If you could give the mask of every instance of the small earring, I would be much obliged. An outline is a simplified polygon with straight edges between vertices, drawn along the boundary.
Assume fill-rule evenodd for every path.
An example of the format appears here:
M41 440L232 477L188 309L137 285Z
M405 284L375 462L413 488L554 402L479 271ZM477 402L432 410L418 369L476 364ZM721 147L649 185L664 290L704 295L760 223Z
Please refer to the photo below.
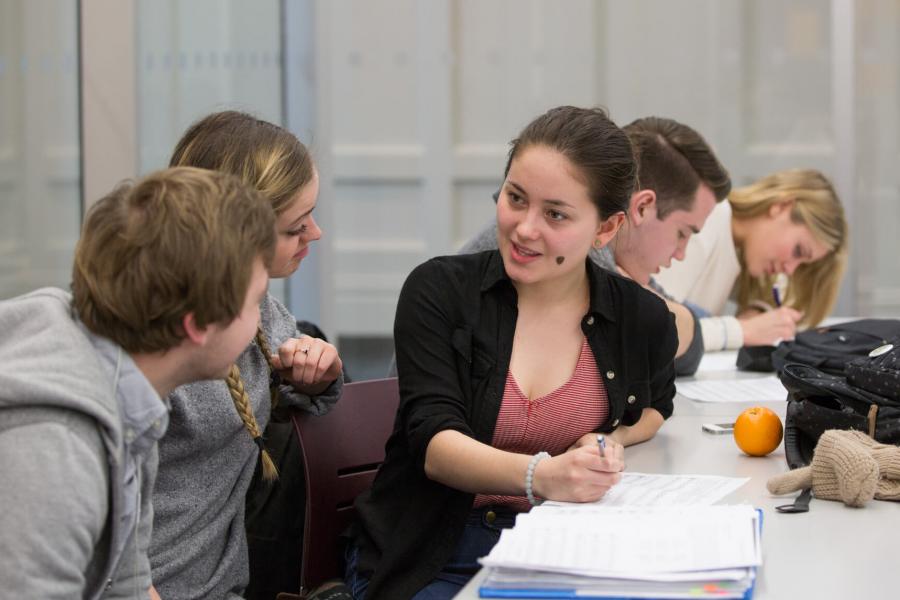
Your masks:
M602 241L598 239L595 239L593 243L593 247L598 250L602 248Z

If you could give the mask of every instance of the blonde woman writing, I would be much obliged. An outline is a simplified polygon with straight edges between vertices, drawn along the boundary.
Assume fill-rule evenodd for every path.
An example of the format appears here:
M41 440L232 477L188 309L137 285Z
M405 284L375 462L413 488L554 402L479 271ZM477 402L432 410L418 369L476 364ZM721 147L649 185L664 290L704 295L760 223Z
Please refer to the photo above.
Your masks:
M745 345L766 345L793 338L798 327L817 325L830 311L836 300L847 257L847 226L843 209L831 183L819 171L798 169L776 172L748 186L733 190L728 199L715 208L701 233L691 238L683 261L674 263L657 276L657 280L676 300L689 302L709 312L712 316L701 319L701 327L706 351L733 349ZM773 285L779 275L788 279L787 291L777 302L773 297ZM737 304L737 316L722 316L729 298ZM774 310L762 310L767 304Z

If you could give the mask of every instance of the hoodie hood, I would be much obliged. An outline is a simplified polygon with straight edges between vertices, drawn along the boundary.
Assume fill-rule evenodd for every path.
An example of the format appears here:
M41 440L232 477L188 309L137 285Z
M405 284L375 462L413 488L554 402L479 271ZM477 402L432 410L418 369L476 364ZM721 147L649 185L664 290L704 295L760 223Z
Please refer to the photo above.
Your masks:
M0 410L7 408L61 408L80 412L95 418L107 433L107 440L117 447L121 431L111 375L101 362L87 331L77 318L71 304L71 294L59 289L44 288L25 295L0 302Z

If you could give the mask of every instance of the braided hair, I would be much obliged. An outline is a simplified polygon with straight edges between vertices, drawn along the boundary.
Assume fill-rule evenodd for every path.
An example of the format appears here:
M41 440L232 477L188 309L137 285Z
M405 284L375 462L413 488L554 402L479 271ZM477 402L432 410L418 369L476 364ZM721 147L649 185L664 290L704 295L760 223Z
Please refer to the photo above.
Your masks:
M187 165L234 174L269 200L276 215L280 215L290 206L300 190L314 178L315 171L312 159L307 149L292 133L277 125L257 118L247 113L229 110L210 114L196 122L188 129L177 144L170 161L170 166ZM277 478L277 470L264 445L263 439L237 366L232 366L226 382L238 413L246 428L259 448L264 480L271 481ZM271 349L261 330L257 332L256 341L270 369L270 393L273 410L277 402L279 380L271 360Z
M263 437L255 416L237 364L233 364L225 380L238 414L254 442L259 447L263 479L269 483L279 478L277 468L265 446ZM277 375L271 357L271 349L260 327L257 332L255 339L269 367L272 376L270 380L270 394L272 410L276 408L279 396Z

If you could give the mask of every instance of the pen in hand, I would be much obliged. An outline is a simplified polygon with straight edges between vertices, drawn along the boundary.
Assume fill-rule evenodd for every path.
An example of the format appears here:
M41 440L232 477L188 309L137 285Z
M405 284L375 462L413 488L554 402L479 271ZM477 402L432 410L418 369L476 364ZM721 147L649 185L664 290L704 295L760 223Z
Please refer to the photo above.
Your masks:
M597 434L597 441L600 455L601 459L605 457L605 449L606 445L605 436L601 434Z
M783 299L784 290L787 284L787 277L782 273L778 273L772 287L772 292L775 308L781 307Z

